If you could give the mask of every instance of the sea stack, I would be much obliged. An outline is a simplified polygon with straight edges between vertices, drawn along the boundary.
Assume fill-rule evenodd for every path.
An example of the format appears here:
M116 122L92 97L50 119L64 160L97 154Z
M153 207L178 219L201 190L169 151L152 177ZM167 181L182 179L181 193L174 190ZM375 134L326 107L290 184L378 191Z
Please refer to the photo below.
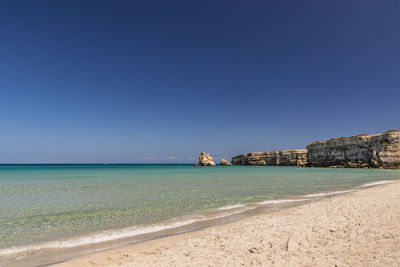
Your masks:
M231 166L232 164L228 161L223 158L224 159L221 159L220 165L223 166Z
M194 166L216 166L215 162L213 161L213 157L211 157L209 153L201 152L199 158L199 162Z

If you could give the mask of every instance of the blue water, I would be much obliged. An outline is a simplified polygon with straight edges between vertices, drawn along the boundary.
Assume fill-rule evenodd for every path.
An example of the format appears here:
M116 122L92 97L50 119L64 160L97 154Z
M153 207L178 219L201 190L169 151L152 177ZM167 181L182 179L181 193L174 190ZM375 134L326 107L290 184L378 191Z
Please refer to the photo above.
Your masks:
M238 204L247 204L272 199L290 198L318 192L339 190L379 180L394 180L400 178L400 172L392 170L358 169L305 168L289 167L253 167L239 166L195 167L191 165L0 165L0 249L65 238L103 230L155 223L190 214L214 211L221 207Z

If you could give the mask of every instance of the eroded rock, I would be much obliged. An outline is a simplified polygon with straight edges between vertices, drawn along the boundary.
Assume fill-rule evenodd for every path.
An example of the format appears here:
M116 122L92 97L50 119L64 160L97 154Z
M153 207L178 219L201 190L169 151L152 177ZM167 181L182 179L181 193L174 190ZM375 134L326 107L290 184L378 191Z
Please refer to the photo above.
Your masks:
M221 159L220 165L225 166L231 166L232 164L228 161L223 158L224 159Z
M344 137L336 139L332 139L325 141L315 142L307 146L308 153L307 156L308 163L312 166L321 167L335 166L342 165L349 168L400 168L400 131L388 131L382 134L366 135L365 134L351 137Z
M281 151L261 152L256 152L239 155L233 158L232 159L232 165L250 165L261 166L265 165L286 166L306 166L307 162L307 150L302 149L300 150L285 150Z
M198 166L216 166L215 162L213 161L213 157L211 157L209 153L201 152L199 158L199 162L195 165Z
M368 135L364 134L351 137L345 137L316 142L309 144L306 149L298 150L289 150L265 152L256 152L239 155L232 158L232 165L259 165L290 166L306 166L321 167L344 168L400 168L400 131L391 130L382 134Z

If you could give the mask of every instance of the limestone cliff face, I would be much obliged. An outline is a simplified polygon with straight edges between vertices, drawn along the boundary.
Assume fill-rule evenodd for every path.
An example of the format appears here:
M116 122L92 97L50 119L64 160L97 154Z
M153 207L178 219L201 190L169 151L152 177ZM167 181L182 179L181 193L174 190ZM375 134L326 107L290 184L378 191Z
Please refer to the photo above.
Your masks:
M288 166L307 166L307 150L302 149L300 150L286 150L280 151L260 152L256 152L239 155L232 158L232 165L256 165L263 166L267 165Z
M289 150L265 152L258 152L243 154L232 158L232 165L263 165L296 166L327 167L374 168L400 168L400 131L395 131L391 130L382 134L368 135L365 134L361 135L311 143L303 150Z
M352 167L395 168L400 168L400 131L389 131L382 134L370 135L362 135L351 137L327 140L328 141L315 142L307 146L308 153L307 158L308 164L311 166L322 167Z

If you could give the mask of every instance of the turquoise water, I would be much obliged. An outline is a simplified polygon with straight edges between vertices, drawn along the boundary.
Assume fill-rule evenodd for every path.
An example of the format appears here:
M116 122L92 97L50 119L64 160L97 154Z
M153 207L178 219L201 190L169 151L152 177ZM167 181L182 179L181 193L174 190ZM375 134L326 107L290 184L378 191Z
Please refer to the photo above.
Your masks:
M324 191L332 191L356 186L366 183L381 180L392 180L400 178L400 172L391 170L311 168L281 167L248 167L244 166L222 167L195 167L191 165L0 165L0 249L65 238L102 230L122 228L134 225L150 224L185 215L216 210L221 207L238 204L247 204L265 200L289 198Z

